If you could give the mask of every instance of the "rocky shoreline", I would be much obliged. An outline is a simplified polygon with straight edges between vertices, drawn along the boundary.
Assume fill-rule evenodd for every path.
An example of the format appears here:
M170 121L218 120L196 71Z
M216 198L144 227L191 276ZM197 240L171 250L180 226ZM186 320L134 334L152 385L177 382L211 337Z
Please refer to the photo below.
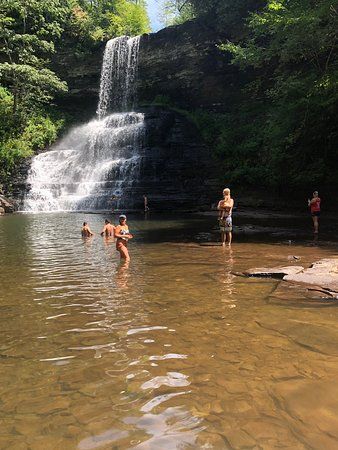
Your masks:
M255 268L247 270L241 273L235 273L235 275L250 277L269 278L275 278L290 283L304 287L311 293L316 292L325 300L326 298L330 298L338 300L338 258L328 258L314 262L310 267L306 268L302 266L296 265L268 268ZM295 257L294 257L297 262L299 258Z
M0 215L4 215L6 213L13 213L16 209L14 203L13 203L7 198L2 195L0 195Z

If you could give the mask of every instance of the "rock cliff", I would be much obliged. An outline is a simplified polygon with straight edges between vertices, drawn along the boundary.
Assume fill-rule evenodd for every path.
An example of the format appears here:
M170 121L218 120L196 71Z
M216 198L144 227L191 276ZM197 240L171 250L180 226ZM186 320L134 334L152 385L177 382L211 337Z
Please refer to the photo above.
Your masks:
M138 96L140 103L146 103L154 101L159 96L164 96L169 103L189 110L199 108L214 110L225 110L233 101L233 91L232 87L238 78L238 70L233 66L229 65L229 57L218 48L217 44L226 40L226 36L215 37L217 33L207 27L204 21L193 20L177 26L168 27L156 33L142 36L140 47L138 87Z
M213 30L208 29L197 21L191 21L179 26L169 27L157 33L141 36L137 89L139 110L145 113L146 127L146 134L139 182L133 186L133 195L138 195L142 200L142 194L147 193L153 209L163 210L174 209L196 210L201 209L209 209L211 204L220 196L221 186L217 183L218 174L216 165L213 161L211 152L204 142L195 126L184 113L179 112L178 107L185 110L192 110L197 108L225 110L231 102L232 91L231 86L236 80L235 69L228 65L227 59L218 49ZM99 95L100 75L104 48L104 44L99 44L85 55L76 53L74 43L65 42L62 49L58 50L53 66L58 75L68 83L69 91L55 100L59 108L75 117L77 122L87 121L95 115ZM18 171L11 187L12 195L21 202L25 188L24 179L27 173L27 164ZM169 105L159 107L154 104L163 102Z
M137 185L133 189L133 195L139 194L139 198L142 199L142 194L147 193L151 209L166 211L181 209L192 211L210 209L212 203L216 201L219 195L218 179L213 175L217 172L216 166L212 161L210 151L204 143L195 127L183 114L160 107L143 108L147 132L143 149L139 180Z
M177 26L168 27L156 33L146 34L141 37L140 46L137 92L138 101L140 105L156 102L159 97L164 98L167 103L187 109L203 108L215 110L225 110L233 103L233 85L238 81L238 70L233 66L229 65L229 57L218 48L217 44L227 39L226 35L215 37L215 30L208 28L204 22L197 20L193 20ZM57 103L65 110L74 110L77 115L83 115L84 110L89 117L95 114L99 93L100 74L104 49L105 44L99 44L86 54L78 54L74 49L74 43L64 43L64 48L58 51L53 65L58 75L68 83L69 91L57 99Z

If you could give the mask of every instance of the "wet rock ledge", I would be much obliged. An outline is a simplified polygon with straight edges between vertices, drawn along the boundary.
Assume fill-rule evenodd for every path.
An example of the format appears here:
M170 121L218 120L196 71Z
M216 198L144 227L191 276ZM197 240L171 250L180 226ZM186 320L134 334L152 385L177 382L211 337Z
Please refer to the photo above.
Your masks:
M268 268L258 268L250 269L238 275L250 277L268 277L280 279L284 281L290 282L306 286L308 290L315 290L333 298L338 299L338 258L331 259L323 259L313 263L308 269L301 266L291 266Z

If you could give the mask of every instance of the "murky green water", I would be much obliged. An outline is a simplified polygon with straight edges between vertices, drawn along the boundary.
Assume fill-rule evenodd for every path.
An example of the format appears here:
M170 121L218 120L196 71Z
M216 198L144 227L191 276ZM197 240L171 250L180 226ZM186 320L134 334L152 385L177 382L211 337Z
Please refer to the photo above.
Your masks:
M130 244L131 262L129 266L120 265L114 243L98 236L84 242L80 236L81 223L86 219L97 233L101 230L104 216L77 214L10 215L0 218L0 326L1 336L0 359L0 389L1 449L204 449L338 449L338 310L334 302L318 298L295 286L269 279L247 279L231 274L251 267L299 264L305 266L323 257L338 256L335 244L314 246L309 242L297 243L277 234L268 243L246 234L245 240L235 236L232 249L211 245L198 245L209 239L215 220L211 217L130 219L129 225L136 238Z

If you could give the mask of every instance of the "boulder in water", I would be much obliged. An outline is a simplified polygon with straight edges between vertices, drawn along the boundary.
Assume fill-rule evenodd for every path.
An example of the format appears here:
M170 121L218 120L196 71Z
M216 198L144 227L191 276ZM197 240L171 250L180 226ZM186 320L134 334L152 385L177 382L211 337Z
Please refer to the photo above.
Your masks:
M286 281L294 282L303 284L307 284L313 286L317 286L328 291L338 293L338 258L332 259L323 259L312 264L311 267L300 271L296 273L290 273L286 275L283 279Z
M0 215L4 214L5 213L10 213L14 212L15 209L13 204L6 198L4 196L0 196Z

